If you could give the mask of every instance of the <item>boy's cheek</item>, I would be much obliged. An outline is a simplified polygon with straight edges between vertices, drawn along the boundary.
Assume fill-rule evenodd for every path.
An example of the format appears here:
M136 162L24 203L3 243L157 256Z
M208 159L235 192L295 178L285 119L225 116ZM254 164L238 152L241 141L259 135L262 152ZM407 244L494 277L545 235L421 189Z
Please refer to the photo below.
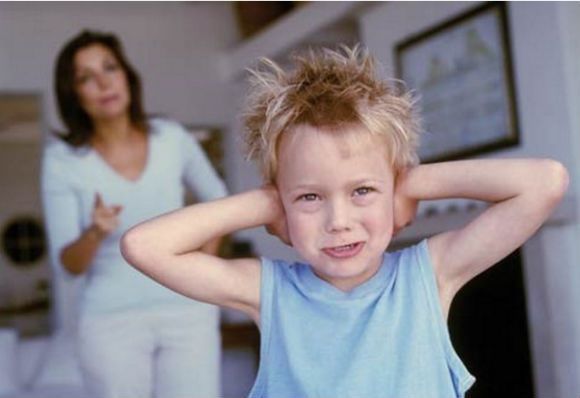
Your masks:
M365 223L367 227L367 230L372 231L373 234L386 237L391 237L394 229L395 224L394 215L392 211L384 210L383 211L374 213L374 216L370 216L366 218Z
M291 241L294 242L299 238L300 234L300 223L297 223L295 217L289 216L287 216L287 224L288 234Z
M312 220L308 220L307 215L301 214L295 214L291 213L287 215L287 226L289 238L295 248L300 248L305 240L310 240L313 238L308 235L312 235L314 230L314 225L312 225Z

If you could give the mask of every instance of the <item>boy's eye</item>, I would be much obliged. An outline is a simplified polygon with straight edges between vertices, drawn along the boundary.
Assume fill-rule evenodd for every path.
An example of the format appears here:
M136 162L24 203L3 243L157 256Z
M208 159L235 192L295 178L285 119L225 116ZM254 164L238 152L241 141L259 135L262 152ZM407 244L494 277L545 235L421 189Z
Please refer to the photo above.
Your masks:
M306 194L300 195L298 198L299 201L314 201L318 199L320 197L316 194L312 193L308 193Z
M374 189L370 187L360 187L354 190L354 196L361 196L366 195L374 191Z

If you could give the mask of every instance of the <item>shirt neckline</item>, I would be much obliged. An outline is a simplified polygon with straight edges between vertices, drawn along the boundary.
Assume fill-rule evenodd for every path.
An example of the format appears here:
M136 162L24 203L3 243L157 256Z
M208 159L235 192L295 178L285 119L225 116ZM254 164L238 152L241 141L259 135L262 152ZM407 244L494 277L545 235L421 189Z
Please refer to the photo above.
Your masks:
M145 165L139 176L135 180L125 177L116 170L102 157L100 153L91 146L89 146L89 152L92 157L107 170L107 173L113 175L115 179L122 182L123 184L133 186L140 184L146 177L150 168L150 164L152 163L152 157L154 152L152 148L154 144L154 138L155 136L153 127L151 126L147 134L147 156Z
M384 288L390 279L393 268L390 254L386 251L382 257L381 264L375 274L366 281L347 292L341 290L316 275L309 264L301 264L302 272L299 272L298 278L307 290L313 295L334 300L350 300L364 297L376 291Z

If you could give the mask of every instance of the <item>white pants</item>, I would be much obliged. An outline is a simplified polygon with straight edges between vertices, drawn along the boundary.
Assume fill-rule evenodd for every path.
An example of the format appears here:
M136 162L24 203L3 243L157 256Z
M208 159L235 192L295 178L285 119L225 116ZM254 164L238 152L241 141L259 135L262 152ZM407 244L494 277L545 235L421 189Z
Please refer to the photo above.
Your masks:
M216 398L220 396L220 347L218 313L217 308L205 305L200 308L186 309L162 308L126 311L110 314L82 316L79 327L79 351L84 380L88 391L95 398Z

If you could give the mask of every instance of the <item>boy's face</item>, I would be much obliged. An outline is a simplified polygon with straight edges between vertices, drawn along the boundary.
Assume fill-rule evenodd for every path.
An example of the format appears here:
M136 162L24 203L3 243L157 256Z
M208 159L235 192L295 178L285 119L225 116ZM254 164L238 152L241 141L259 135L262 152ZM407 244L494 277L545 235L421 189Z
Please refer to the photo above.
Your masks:
M339 132L329 132L308 126L300 126L290 133L283 135L279 148L279 167L277 175L277 182L287 219L288 230L292 244L305 260L310 263L318 276L341 290L348 291L372 277L380 266L383 254L391 239L393 228L393 192L394 180L393 171L386 157L384 143L365 132L356 131L356 127Z

